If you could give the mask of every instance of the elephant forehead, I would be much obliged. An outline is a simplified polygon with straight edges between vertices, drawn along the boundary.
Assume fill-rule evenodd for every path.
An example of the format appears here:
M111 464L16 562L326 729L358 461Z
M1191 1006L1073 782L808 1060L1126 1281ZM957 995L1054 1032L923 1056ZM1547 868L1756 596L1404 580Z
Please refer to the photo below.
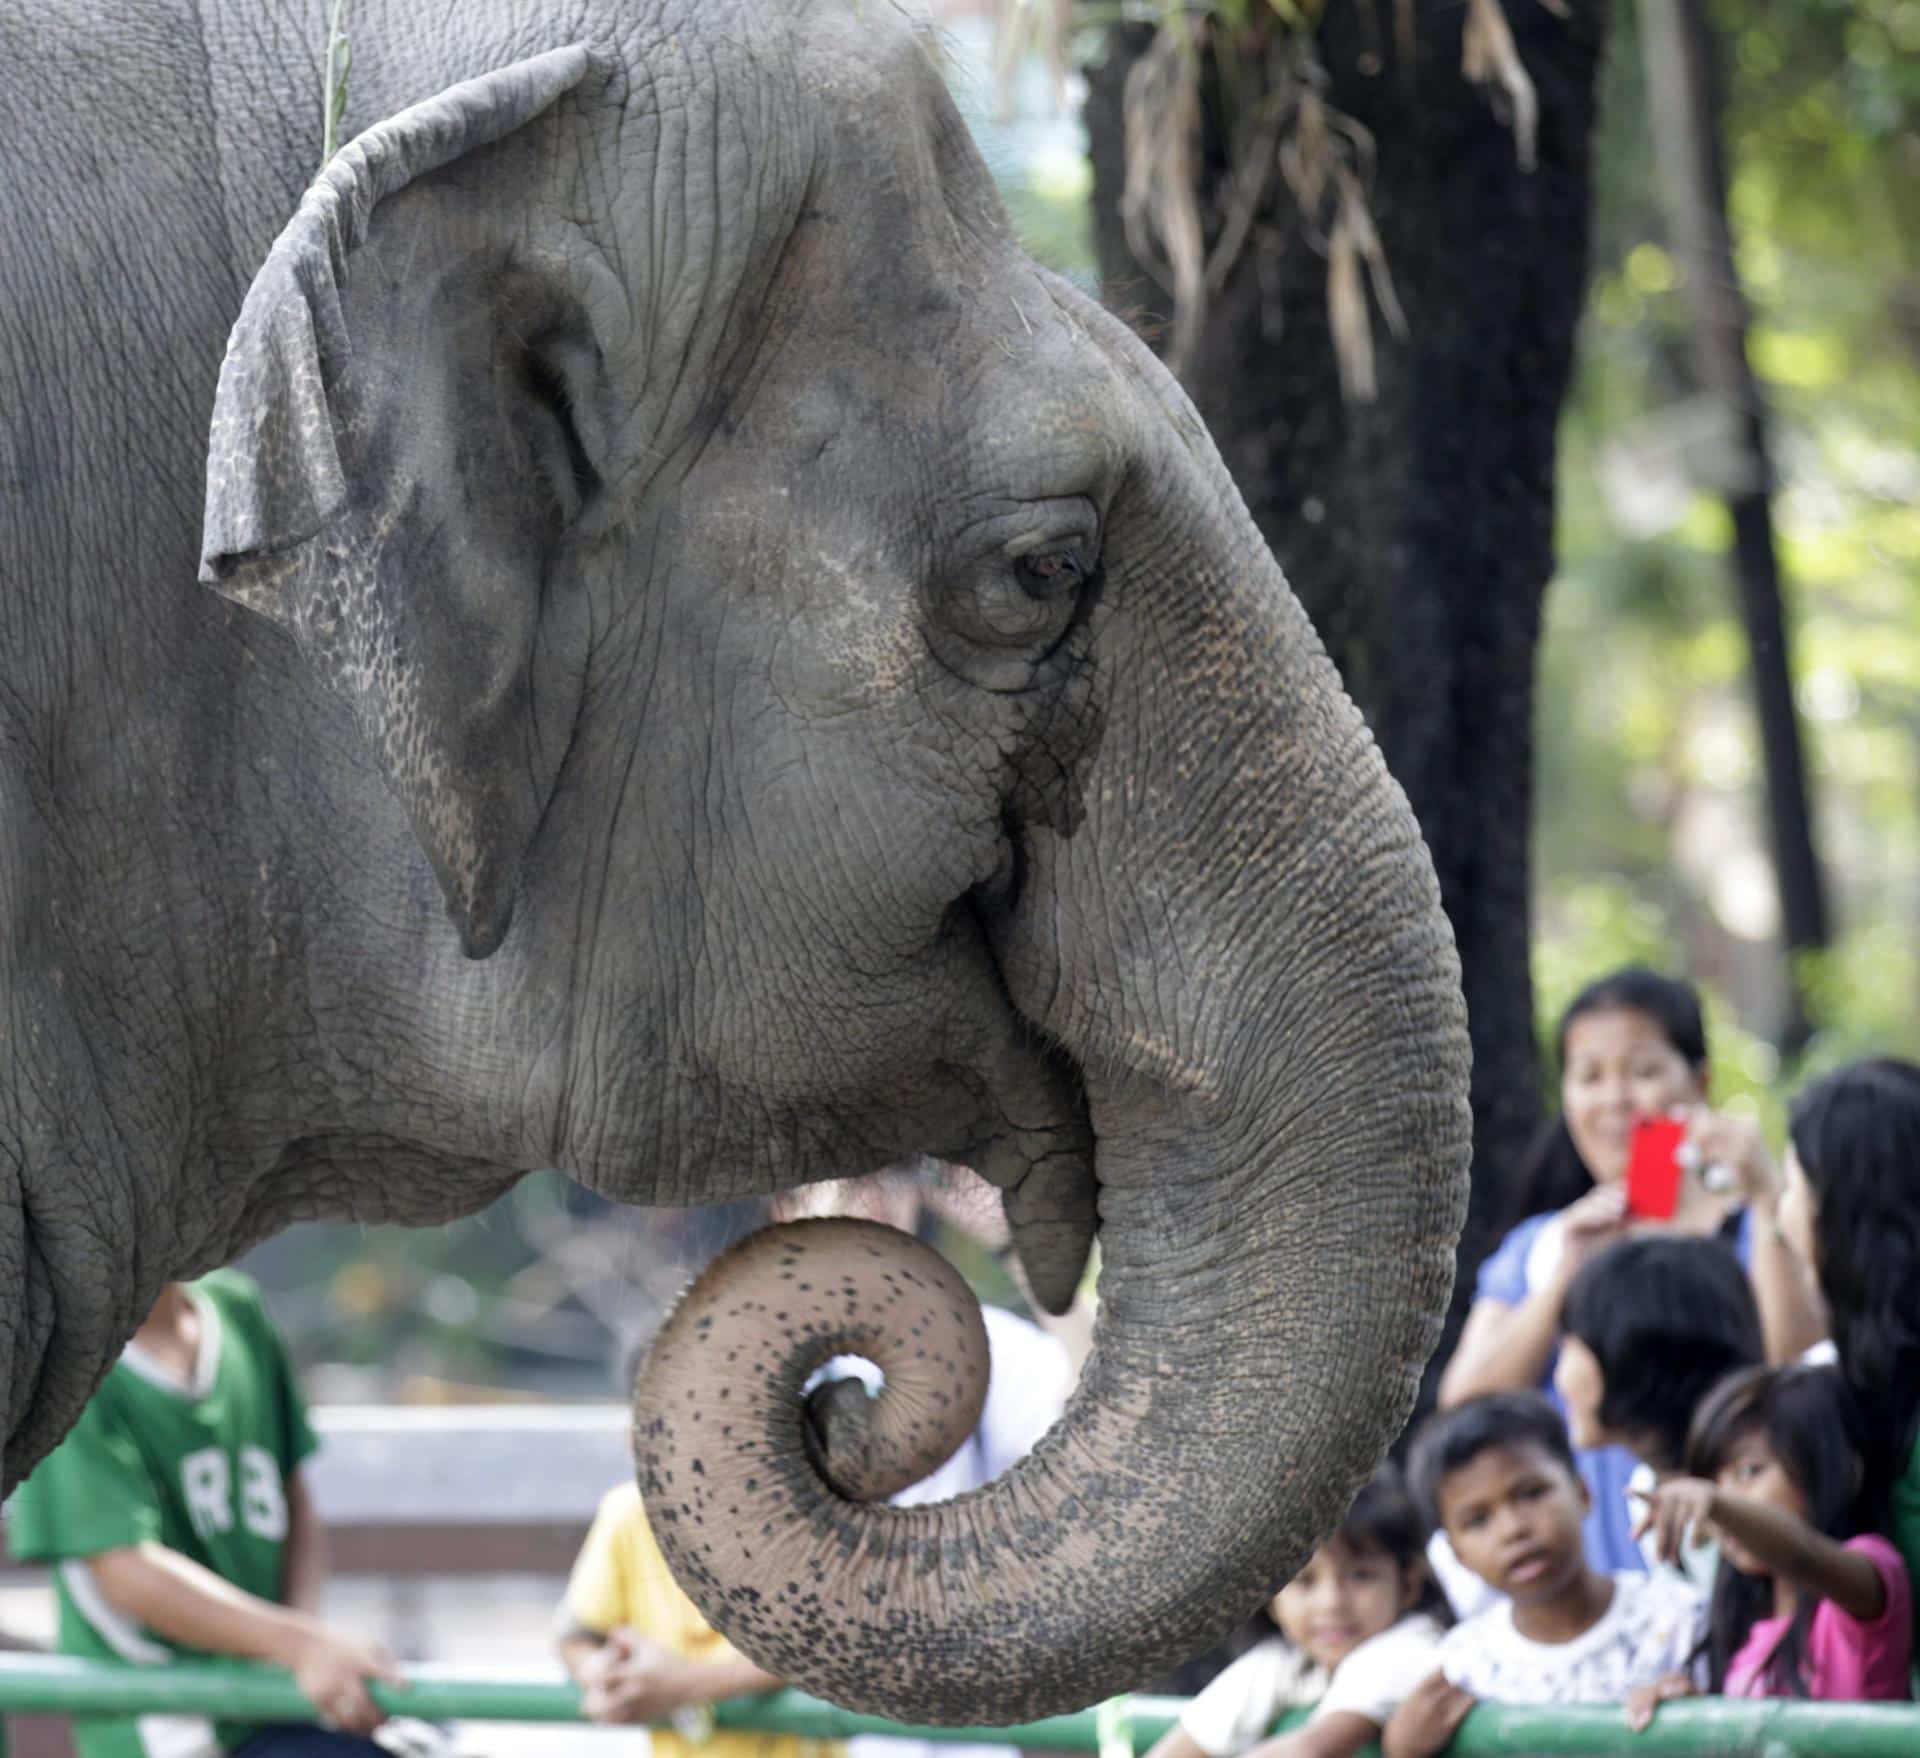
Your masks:
M1004 276L963 315L928 335L906 317L838 328L829 315L800 342L783 345L733 415L729 449L749 463L742 501L783 522L808 509L837 508L910 568L938 559L949 542L994 507L1081 495L1103 506L1131 456L1130 402L1105 355L1057 314L1045 287L1029 274Z
M804 615L807 627L777 644L770 663L774 686L789 703L846 705L892 703L911 693L929 659L909 595L901 590L900 574L869 548L837 541L829 534L816 541L798 540L789 559L790 577L801 585L804 600L789 613L795 622Z
M892 7L868 9L841 3L817 8L797 76L817 150L806 213L827 224L858 258L859 274L847 290L898 307L906 296L934 308L963 304L974 283L971 269L1012 249L1013 239L993 183L950 96L926 41Z
M894 700L911 689L927 659L910 588L917 541L891 521L875 519L872 505L819 496L802 483L769 479L751 456L737 456L703 470L688 492L678 526L678 559L692 582L725 582L716 592L697 585L695 593L712 647L765 674L782 700L807 704L809 714L838 713L869 703Z

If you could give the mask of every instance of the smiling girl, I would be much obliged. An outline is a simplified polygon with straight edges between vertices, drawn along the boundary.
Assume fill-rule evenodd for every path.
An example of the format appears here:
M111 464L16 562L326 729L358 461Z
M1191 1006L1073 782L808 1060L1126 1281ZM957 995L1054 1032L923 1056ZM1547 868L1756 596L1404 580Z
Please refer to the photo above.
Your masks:
M1252 1648L1193 1699L1180 1720L1154 1747L1147 1758L1346 1758L1374 1742L1405 1696L1430 1670L1450 1610L1425 1565L1423 1521L1393 1468L1384 1467L1356 1499L1341 1527L1319 1547L1267 1608L1280 1633ZM1308 1705L1315 1707L1308 1724L1270 1739L1265 1736L1279 1713Z

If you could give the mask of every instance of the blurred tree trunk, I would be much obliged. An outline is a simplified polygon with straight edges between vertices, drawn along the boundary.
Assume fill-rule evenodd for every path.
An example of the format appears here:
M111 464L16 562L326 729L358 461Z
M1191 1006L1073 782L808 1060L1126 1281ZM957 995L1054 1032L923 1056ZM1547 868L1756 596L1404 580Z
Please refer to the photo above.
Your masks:
M1369 129L1378 153L1370 204L1408 327L1401 342L1374 316L1379 395L1370 403L1343 403L1326 303L1327 259L1296 223L1277 177L1244 251L1208 311L1184 379L1252 510L1374 730L1424 829L1460 949L1474 1046L1475 1176L1454 1311L1463 1312L1474 1270L1506 1213L1513 1176L1541 1121L1529 954L1529 845L1534 662L1544 589L1553 566L1555 432L1585 288L1592 136L1604 9L1598 0L1574 0L1568 18L1533 0L1506 0L1513 38L1538 98L1536 165L1525 169L1487 91L1462 78L1462 7L1418 0L1409 54L1393 41L1396 8L1330 0L1316 42L1330 104ZM1110 29L1104 65L1088 70L1097 239L1108 301L1150 335L1166 335L1171 301L1130 252L1118 212L1125 171L1122 100L1128 70L1149 48L1153 26ZM1209 243L1219 234L1230 153L1225 93L1245 117L1262 61L1225 47L1209 53L1204 81L1199 203Z
M1650 118L1660 166L1668 235L1692 314L1693 372L1700 389L1715 398L1724 415L1724 452L1715 473L1732 522L1732 566L1748 642L1786 955L1784 1015L1772 1035L1791 1053L1803 1049L1811 1031L1796 955L1823 949L1829 938L1824 884L1816 852L1791 671L1772 509L1773 476L1766 401L1747 357L1749 310L1735 260L1721 152L1718 49L1702 0L1644 0L1641 19Z

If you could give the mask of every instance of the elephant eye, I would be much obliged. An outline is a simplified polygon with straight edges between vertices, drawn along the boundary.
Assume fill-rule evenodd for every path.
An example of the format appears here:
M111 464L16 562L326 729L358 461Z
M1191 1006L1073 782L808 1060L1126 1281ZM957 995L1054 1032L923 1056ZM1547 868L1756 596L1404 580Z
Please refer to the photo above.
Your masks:
M1069 497L1051 505L1021 504L972 533L964 558L934 589L928 639L948 666L985 688L1010 691L1031 688L1041 676L1039 670L1076 625L1101 588L1099 517L1090 501Z
M1075 596L1068 590L1079 576L1063 568L1054 577L1031 576L1021 561L1010 570L995 569L973 582L954 607L955 620L963 634L990 647L1045 647L1057 638L1071 614Z
M1015 564L1015 571L1024 590L1035 598L1048 599L1077 588L1086 579L1086 569L1076 550L1064 548L1033 553L1019 557Z

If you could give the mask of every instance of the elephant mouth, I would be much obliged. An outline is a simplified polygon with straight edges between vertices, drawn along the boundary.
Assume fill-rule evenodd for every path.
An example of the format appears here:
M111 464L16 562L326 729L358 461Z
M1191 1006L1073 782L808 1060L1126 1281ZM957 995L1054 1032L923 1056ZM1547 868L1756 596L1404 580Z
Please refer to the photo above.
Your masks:
M998 1230L982 1211L991 1199L982 1183L999 1193L1009 1247L1018 1261L1033 1300L1050 1314L1065 1314L1081 1286L1099 1225L1099 1182L1096 1170L1096 1143L1085 1089L1070 1056L1030 1041L1018 1051L1020 1103L990 1102L991 1122L963 1141L928 1148L891 1163L873 1178L906 1173L935 1195L935 1206L973 1235L990 1239ZM1033 1107L1037 1077L1048 1103ZM865 1213L857 1197L844 1212ZM870 1180L853 1180L855 1190Z
M997 877L968 895L960 907L991 971L1011 1034L989 1083L997 1126L962 1152L932 1156L964 1164L1000 1190L1013 1248L1035 1300L1050 1314L1065 1314L1079 1289L1099 1225L1096 1141L1087 1082L1078 1060L1062 1045L1045 1039L1012 997L1001 960L1005 924L1019 897L1023 864L1017 835Z
M1086 1153L1066 1152L1044 1157L1003 1193L1012 1244L1035 1300L1050 1314L1061 1315L1069 1309L1081 1284L1098 1227L1098 1188L1090 1142Z

